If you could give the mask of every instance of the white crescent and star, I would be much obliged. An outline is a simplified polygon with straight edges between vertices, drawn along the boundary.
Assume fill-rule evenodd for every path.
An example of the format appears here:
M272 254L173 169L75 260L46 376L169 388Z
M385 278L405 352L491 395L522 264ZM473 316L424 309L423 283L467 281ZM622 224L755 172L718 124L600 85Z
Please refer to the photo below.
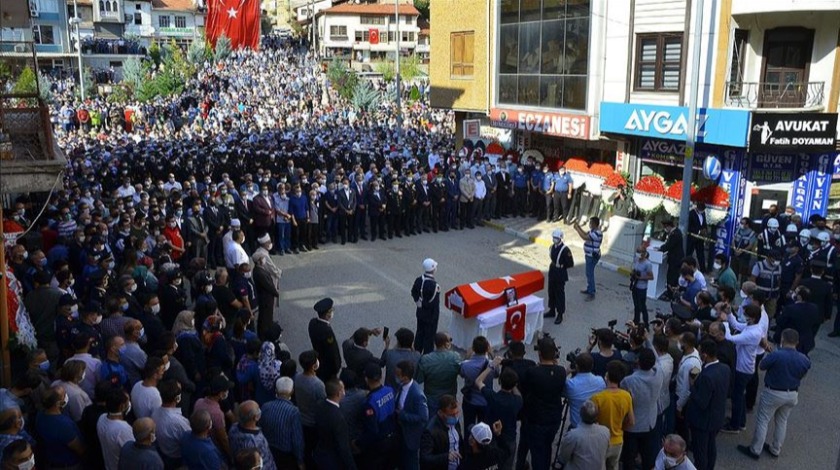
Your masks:
M231 8L227 10L227 15L228 13L229 18L236 18L238 13L237 9Z
M492 300L499 298L504 294L504 291L497 293L498 294L491 293L482 288L479 283L471 283L470 286L475 292L477 294L484 298ZM510 285L514 278L511 276L505 276L499 279L505 280L507 285Z

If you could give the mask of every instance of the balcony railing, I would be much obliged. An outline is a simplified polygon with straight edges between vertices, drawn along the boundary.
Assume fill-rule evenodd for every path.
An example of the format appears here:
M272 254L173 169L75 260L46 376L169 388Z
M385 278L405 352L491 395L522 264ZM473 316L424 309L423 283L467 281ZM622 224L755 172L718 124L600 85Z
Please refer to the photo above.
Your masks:
M731 107L758 109L763 108L821 108L824 104L824 82L790 82L786 83L768 82L726 82L726 104Z

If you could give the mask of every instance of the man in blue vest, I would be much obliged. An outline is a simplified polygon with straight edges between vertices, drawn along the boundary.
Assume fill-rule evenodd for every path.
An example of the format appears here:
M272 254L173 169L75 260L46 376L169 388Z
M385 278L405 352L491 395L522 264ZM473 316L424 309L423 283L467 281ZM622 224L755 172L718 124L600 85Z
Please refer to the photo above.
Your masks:
M780 261L782 257L781 251L777 249L772 249L766 254L765 259L757 262L753 267L751 281L755 282L758 290L763 292L766 296L766 301L764 307L768 317L772 318L775 314L780 291L782 272Z
M395 467L397 462L396 455L398 432L396 413L396 394L392 388L383 384L381 367L375 363L369 363L364 370L364 374L367 387L370 391L364 404L363 411L363 430L355 444L361 451L361 455L359 459L360 468L378 469Z
M525 216L527 200L528 183L529 183L528 175L525 174L525 167L521 165L517 167L516 172L513 176L514 196L514 216L521 217Z

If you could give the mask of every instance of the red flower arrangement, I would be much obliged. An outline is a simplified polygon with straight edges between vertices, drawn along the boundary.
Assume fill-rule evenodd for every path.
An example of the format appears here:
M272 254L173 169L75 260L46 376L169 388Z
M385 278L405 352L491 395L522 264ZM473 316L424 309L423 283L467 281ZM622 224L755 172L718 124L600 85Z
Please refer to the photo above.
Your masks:
M668 187L665 196L671 199L680 200L682 199L683 189L683 181L677 181ZM697 188L692 185L690 192L692 199L697 192Z
M666 191L664 183L661 177L654 175L649 175L641 178L634 187L636 191L657 195L664 195Z
M576 157L572 157L565 162L565 168L569 171L581 173L591 173L588 163L584 160L580 158Z
M612 165L605 163L593 163L589 169L589 173L606 179L615 172L615 171Z
M603 184L605 187L617 189L620 186L626 186L627 184L626 179L619 173L614 171L607 176Z

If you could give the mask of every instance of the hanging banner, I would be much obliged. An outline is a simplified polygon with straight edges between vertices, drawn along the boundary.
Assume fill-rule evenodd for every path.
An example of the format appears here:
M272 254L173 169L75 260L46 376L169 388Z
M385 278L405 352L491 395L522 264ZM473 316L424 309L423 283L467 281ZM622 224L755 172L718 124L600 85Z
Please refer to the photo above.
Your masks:
M796 177L793 181L792 188L791 204L794 208L795 212L802 215L802 221L808 220L806 214L809 204L809 186L808 169L809 171L808 155L803 155L796 167Z
M726 220L717 226L716 234L715 252L729 255L733 240L733 236L738 227L739 221L742 215L746 190L746 182L745 175L747 168L747 161L742 151L732 150L727 150L718 156L721 164L720 176L718 182L719 186L729 193L729 212Z
M833 159L831 154L823 154L816 156L816 165L809 173L809 178L811 181L811 187L809 193L811 198L808 210L803 216L803 220L808 220L811 214L819 214L825 217L828 207L828 201L830 190L831 179L830 172L830 166Z

